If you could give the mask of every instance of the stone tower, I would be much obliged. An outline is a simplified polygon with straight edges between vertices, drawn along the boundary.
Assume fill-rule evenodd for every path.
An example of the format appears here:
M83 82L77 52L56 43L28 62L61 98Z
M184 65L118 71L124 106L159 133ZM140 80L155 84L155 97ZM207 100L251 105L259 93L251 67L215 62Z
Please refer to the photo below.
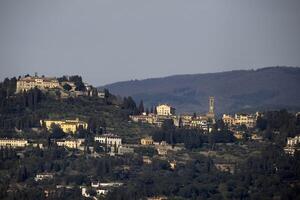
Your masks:
M210 96L209 99L209 110L207 114L207 117L211 119L212 119L213 123L214 121L215 116L214 109L214 100L215 102L214 97Z
M209 97L209 113L214 114L214 97Z

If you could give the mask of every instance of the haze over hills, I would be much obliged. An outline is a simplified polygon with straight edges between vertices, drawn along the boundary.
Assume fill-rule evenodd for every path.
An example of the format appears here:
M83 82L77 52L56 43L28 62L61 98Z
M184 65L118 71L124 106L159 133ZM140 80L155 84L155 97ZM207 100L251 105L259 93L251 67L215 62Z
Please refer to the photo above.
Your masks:
M177 75L160 78L154 78L142 80L135 80L113 83L102 87L108 88L112 93L122 96L131 96L138 101L143 99L146 106L155 105L159 103L168 103L176 107L177 112L207 112L208 106L208 96L214 96L216 101L216 113L250 111L270 109L277 109L284 108L297 110L300 106L300 95L299 91L300 83L300 67L268 67L255 70L242 70L214 73L187 75Z

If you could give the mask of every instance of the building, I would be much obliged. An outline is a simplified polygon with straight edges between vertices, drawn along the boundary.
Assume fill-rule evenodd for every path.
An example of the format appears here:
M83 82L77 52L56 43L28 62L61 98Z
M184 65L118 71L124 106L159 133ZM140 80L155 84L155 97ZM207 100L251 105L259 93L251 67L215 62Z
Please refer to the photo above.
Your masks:
M287 138L287 146L294 146L300 143L300 135L296 136L294 138L290 137Z
M37 173L34 179L35 181L39 181L53 179L54 175L54 173L39 173L38 175Z
M227 163L216 163L215 166L217 170L224 172L228 172L232 174L235 172L235 164Z
M235 120L234 117L230 116L232 115L223 114L222 121L223 119L224 124L228 125L229 126L233 126L235 124Z
M157 106L156 109L157 115L167 116L174 115L175 113L175 108L174 108L167 104L161 104Z
M94 140L99 142L101 144L105 144L109 146L114 146L118 147L122 145L122 140L119 136L112 134L105 134L97 136L96 137L95 135Z
M141 145L153 145L153 141L152 137L144 137L146 138L142 138L141 141Z
M222 119L225 124L229 126L239 126L244 125L248 128L252 128L255 127L257 118L256 115L242 114L235 114L234 117L230 115L223 114L223 115Z
M27 91L36 87L41 90L45 90L55 88L59 88L60 85L58 80L56 78L44 77L31 76L27 76L27 77L20 78L17 82L16 92L18 93L20 92Z
M233 134L235 138L239 140L243 139L244 135L245 132L243 131L233 131Z
M148 156L143 156L142 159L143 159L143 163L146 164L152 164L152 161L150 157Z
M65 139L61 140L57 140L56 143L59 146L61 146L73 149L77 149L83 144L85 140L83 139Z
M169 161L170 168L173 170L175 170L177 163L174 159L173 161Z
M287 144L285 148L284 149L284 150L287 154L294 155L296 151L300 151L300 147L298 146L300 143L300 135L298 135L296 136L292 138L293 137L288 137L287 140Z
M0 141L0 147L10 147L14 148L21 147L25 147L29 145L29 144L28 140L20 139L15 139L1 138Z
M129 147L123 146L119 146L118 148L118 152L117 152L119 155L130 154L134 153L134 149Z
M191 120L190 125L190 127L194 128L198 128L206 131L208 130L208 123L207 119L198 119L200 118Z
M148 114L150 115L131 115L129 116L132 121L137 122L152 124L154 124L156 120L156 117L152 114Z
M47 130L51 130L52 123L57 125L66 133L75 133L78 129L82 128L83 129L87 129L88 125L86 122L82 121L81 121L77 118L73 120L40 120L41 127L42 126L44 126Z
M249 128L253 128L256 124L256 117L254 115L242 114L235 114L235 125L244 125Z

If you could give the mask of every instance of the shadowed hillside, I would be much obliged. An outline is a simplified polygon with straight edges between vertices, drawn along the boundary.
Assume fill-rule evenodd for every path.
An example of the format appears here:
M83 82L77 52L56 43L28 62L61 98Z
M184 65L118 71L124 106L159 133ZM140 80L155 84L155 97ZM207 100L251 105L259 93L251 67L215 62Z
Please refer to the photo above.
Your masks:
M216 102L216 113L243 111L252 111L266 109L276 109L280 108L295 109L299 109L300 105L300 68L296 67L269 67L256 70L245 70L214 73L187 75L178 75L160 78L119 82L103 86L109 89L112 93L123 96L131 96L136 100L143 99L145 104L149 106L165 102L169 103L176 107L178 112L206 112L208 108L208 96L215 96Z

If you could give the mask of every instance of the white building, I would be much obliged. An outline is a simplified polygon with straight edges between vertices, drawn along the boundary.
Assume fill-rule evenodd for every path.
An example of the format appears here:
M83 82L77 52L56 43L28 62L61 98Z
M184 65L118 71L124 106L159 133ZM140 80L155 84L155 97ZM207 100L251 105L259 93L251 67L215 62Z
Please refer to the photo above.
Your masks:
M167 104L161 104L156 107L157 115L166 116L174 115L175 113L175 108L174 108Z
M20 139L15 139L1 138L0 141L0 147L11 147L15 148L20 147L25 147L29 145L29 144L28 140Z
M85 140L83 139L64 139L56 141L56 144L59 146L61 146L73 149L79 149L79 147L83 144Z
M285 148L284 149L284 150L287 154L294 155L294 153L297 151L295 150L299 151L300 149L299 147L295 147L299 144L300 144L300 135L295 136L294 138L290 137L287 138L287 144Z
M48 179L52 179L54 176L54 174L52 173L39 173L38 175L37 173L34 179L35 181L39 181Z
M300 135L296 136L294 138L288 137L287 140L287 145L290 146L294 146L300 143Z
M114 146L118 147L122 145L122 140L119 136L112 134L106 134L102 135L96 136L94 138L94 141L98 141L101 144L105 144L109 146Z

